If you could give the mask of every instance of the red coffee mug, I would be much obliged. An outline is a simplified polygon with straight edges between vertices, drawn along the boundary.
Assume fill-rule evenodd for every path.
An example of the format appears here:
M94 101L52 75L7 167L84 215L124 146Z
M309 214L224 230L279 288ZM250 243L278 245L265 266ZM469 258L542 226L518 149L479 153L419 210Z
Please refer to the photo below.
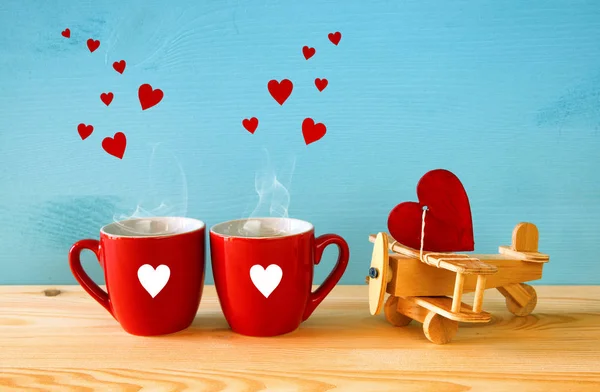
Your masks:
M233 331L244 335L255 336L272 336L284 334L296 330L302 322L308 318L339 281L346 269L349 258L349 247L342 237L332 234L325 234L315 239L313 225L302 220L283 218L258 218L230 221L213 226L210 231L211 258L216 289L223 313ZM338 245L339 253L337 263L330 274L316 291L312 292L313 275L314 265L319 263L324 249L331 244Z
M182 330L190 326L194 319L199 306L204 284L205 262L205 224L198 220L187 218L163 217L151 217L116 222L103 227L100 233L100 241L89 239L81 240L74 244L69 253L69 261L72 273L83 289L104 307L121 325L126 332L134 335L147 336L168 334ZM95 253L104 271L107 292L103 291L85 272L81 265L80 256L82 249L89 249Z

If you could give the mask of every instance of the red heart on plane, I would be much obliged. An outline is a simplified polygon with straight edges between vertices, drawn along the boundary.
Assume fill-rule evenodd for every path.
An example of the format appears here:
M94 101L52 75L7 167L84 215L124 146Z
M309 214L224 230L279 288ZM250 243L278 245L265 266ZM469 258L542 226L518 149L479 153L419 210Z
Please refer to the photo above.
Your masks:
M471 211L467 194L458 177L448 170L436 169L425 174L418 182L416 190L419 202L403 202L394 207L388 216L388 229L393 238L401 244L419 250L421 242L421 232L423 208L428 207L425 218L424 251L443 252L474 251L474 243Z
M90 52L94 52L100 45L100 41L98 40L94 40L91 38L87 40L87 45Z
M107 153L120 159L122 159L124 155L126 147L126 136L121 132L116 132L113 138L107 137L102 141L102 147Z
M71 29L67 28L65 30L61 32L61 35L66 38L70 38L70 30Z
M268 83L268 90L273 98L281 105L286 101L291 94L293 89L293 83L287 79L283 79L280 83L276 80L270 80Z
M78 125L77 129L80 136L82 140L84 140L92 134L94 129L92 125L86 125L82 123Z
M316 52L316 49L311 47L305 46L304 46L302 50L304 56L306 60L310 59Z
M258 120L255 116L250 119L244 119L242 122L243 127L249 132L252 134L254 133L258 126Z

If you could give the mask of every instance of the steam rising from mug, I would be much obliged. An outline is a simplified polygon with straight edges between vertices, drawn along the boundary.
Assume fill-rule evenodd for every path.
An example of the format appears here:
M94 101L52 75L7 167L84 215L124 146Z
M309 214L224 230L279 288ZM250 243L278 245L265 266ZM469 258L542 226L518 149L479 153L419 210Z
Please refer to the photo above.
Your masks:
M136 225L126 226L119 222L131 219L157 217L187 217L188 196L186 175L180 163L174 154L165 148L159 148L160 143L152 146L148 169L148 184L136 195L137 203L132 212L132 203L121 208L123 212L114 213L113 220L121 229L134 235L161 235L179 232L184 227L162 226L152 225L150 220L141 219Z
M257 205L250 215L244 225L240 227L238 234L243 236L264 237L275 236L284 234L290 230L289 221L280 221L276 224L266 226L258 220L251 218L264 217L277 217L288 218L288 213L291 197L289 192L284 183L290 184L295 169L296 161L295 155L288 164L283 167L278 176L273 168L268 151L264 149L262 168L255 173L255 190L259 197Z

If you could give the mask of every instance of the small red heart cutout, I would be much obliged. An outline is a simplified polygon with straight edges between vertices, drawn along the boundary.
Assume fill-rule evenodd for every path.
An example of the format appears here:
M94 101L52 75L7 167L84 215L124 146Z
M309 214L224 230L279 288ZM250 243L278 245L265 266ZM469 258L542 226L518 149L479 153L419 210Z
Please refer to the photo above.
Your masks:
M82 123L78 125L77 129L80 136L82 140L84 140L92 134L94 129L92 125L86 125Z
M302 131L303 135L306 145L308 145L321 139L326 133L326 126L321 123L315 123L313 119L309 118L305 118L302 124Z
M139 87L138 94L139 99L142 109L145 110L150 108L156 105L163 99L164 95L163 91L159 89L153 89L150 84L144 84Z
M122 159L124 155L126 147L126 139L125 135L121 132L116 132L113 138L107 136L102 142L102 147L107 153L120 159Z
M293 89L293 83L287 79L283 79L280 83L276 80L270 80L268 83L268 90L273 98L281 105L286 101L291 94Z
M420 250L423 208L427 207L425 218L424 241L424 251L441 252L474 251L474 243L471 210L467 194L458 177L448 170L438 169L427 172L419 181L416 189L419 202L403 202L394 207L388 216L388 230L394 239L404 245L415 249Z
M126 67L126 63L125 60L121 60L121 61L113 63L113 68L118 72L122 75Z
M329 40L335 45L337 46L341 39L341 34L340 32L336 32L334 33L329 33L328 36Z
M111 92L107 93L102 93L100 96L102 102L107 106L109 106L112 101L114 97L114 94Z
M328 80L326 79L315 78L315 86L316 86L318 90L322 92L327 86L328 84Z
M98 49L100 45L100 41L98 40L94 40L91 38L87 40L87 46L91 53Z
M254 133L258 126L258 120L255 116L250 119L244 119L242 122L243 127L249 132L252 134Z
M67 28L65 30L61 32L61 35L66 38L70 38L70 30L71 29Z
M305 46L304 46L302 50L304 56L306 60L310 59L316 52L316 49L311 47Z

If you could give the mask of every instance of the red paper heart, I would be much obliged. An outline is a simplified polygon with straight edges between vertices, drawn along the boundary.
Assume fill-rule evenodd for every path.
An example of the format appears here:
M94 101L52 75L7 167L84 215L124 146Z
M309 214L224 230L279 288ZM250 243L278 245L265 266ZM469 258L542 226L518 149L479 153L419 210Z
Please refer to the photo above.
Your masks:
M326 88L328 84L328 80L326 79L315 78L315 85L319 91L322 91Z
M113 68L118 72L121 74L124 72L126 65L126 64L125 60L121 60L121 61L113 63Z
M70 30L71 29L67 28L65 30L61 32L61 35L66 38L70 38Z
M82 123L78 125L77 129L80 136L82 140L84 140L92 134L93 130L94 129L92 125L86 125Z
M164 95L163 91L159 89L153 89L150 84L144 84L139 87L138 94L139 99L142 109L145 110L154 106L158 104L162 99Z
M100 96L101 99L103 103L107 106L109 106L112 101L114 97L114 94L111 92L107 93L102 93Z
M304 46L302 50L304 56L306 60L310 59L316 52L315 48Z
M417 187L417 194L419 202L403 202L394 207L388 217L388 229L393 238L406 246L420 250L423 207L428 207L425 218L424 251L441 252L474 251L474 243L471 210L467 194L460 180L452 172L442 169L436 169L425 174L419 181Z
M340 32L336 32L334 33L329 33L328 36L329 40L335 45L337 46L341 39L341 34Z
M91 52L95 52L93 51L97 50L100 45L100 41L98 40L94 40L91 38L87 40L87 46L90 51Z
M315 124L314 120L310 118L306 118L302 124L302 131L303 135L306 145L308 145L321 139L326 133L326 126L320 122Z
M280 83L276 80L270 80L268 83L268 90L273 98L281 105L286 101L291 94L293 89L293 83L287 79L283 79Z
M244 119L242 122L243 127L249 132L253 134L254 133L258 126L258 119L255 117L250 118L252 119Z
M113 138L107 136L102 142L102 147L107 153L120 159L122 159L124 155L126 147L126 139L125 135L121 132L116 132Z

